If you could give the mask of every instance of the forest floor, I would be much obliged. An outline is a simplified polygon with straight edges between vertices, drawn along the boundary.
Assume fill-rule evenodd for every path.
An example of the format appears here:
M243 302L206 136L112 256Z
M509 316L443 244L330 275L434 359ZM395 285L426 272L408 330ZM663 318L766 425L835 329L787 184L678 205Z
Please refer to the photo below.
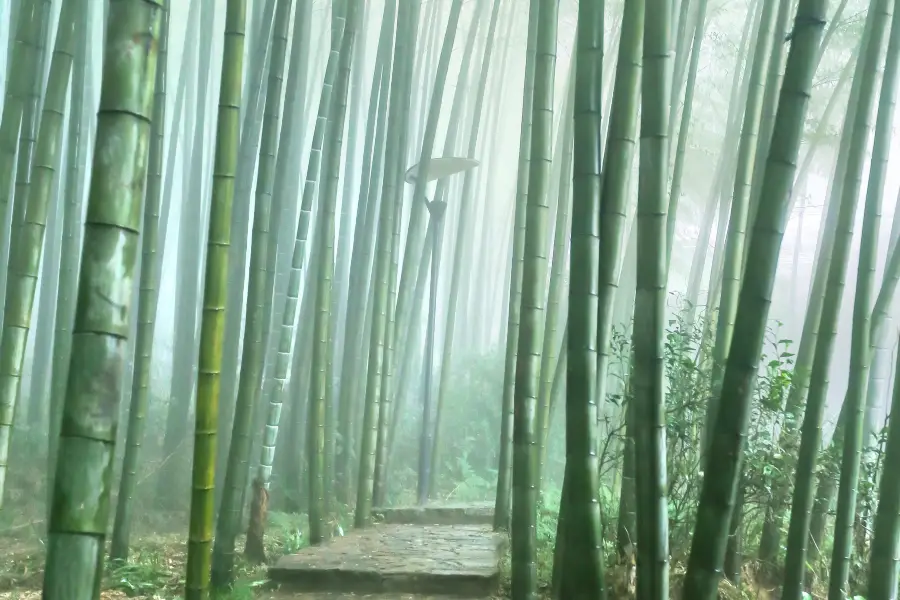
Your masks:
M167 514L157 513L146 516L135 524L132 534L132 546L127 564L117 564L107 561L101 600L122 600L126 598L141 600L169 600L183 596L187 543L187 514L179 513ZM45 552L44 547L45 525L43 517L25 514L17 509L0 511L0 600L38 600L41 596ZM300 516L272 513L266 541L267 553L274 557L280 556L297 544L297 532ZM252 600L263 596L262 589L268 582L265 565L257 566L250 565L241 558L238 562L237 579L233 591L226 596L219 596L223 600ZM16 513L11 524L9 518L1 518L4 513ZM242 537L236 550L241 553L243 549Z
M127 565L107 563L101 600L171 600L182 597L183 592L186 554L187 515L182 513L153 513L136 522L132 536L132 548ZM34 511L17 509L0 511L0 600L38 600L41 596L44 557L44 518ZM291 591L274 589L268 580L267 565L251 566L240 557L235 586L229 594L217 596L219 600L441 600L427 596L394 594L361 595L328 593L300 594ZM271 565L282 556L295 552L305 545L305 516L273 512L269 516L266 538L266 551ZM612 600L633 599L633 567L614 565L606 569ZM775 600L778 596L757 585L747 586L740 590L724 582L719 593L720 600ZM538 572L542 585L542 596L549 599L549 581L552 568L552 546L539 541ZM671 573L673 598L677 598L684 567L673 563ZM508 598L508 556L502 561L503 577L500 595L493 600ZM240 556L243 550L243 538L239 538L236 550Z

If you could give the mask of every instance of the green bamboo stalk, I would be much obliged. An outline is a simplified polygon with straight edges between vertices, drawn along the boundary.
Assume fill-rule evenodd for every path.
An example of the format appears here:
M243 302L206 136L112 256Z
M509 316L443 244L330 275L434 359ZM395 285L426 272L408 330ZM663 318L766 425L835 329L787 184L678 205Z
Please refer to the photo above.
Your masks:
M9 22L9 37L12 48L8 55L7 84L0 134L0 180L6 183L0 195L0 264L5 265L14 260L20 226L23 219L31 172L31 162L37 115L41 67L46 25L49 8L45 0L40 0L14 11L17 20ZM20 375L6 374L19 358L8 350L0 361L0 398L0 507L2 507L10 437L17 399ZM0 293L7 288L8 268L0 268ZM13 204L11 221L6 216L9 204ZM14 168L16 177L13 186L13 172ZM0 318L4 307L0 305ZM22 150L17 152L21 144Z
M667 248L666 259L670 264L678 207L680 198L687 142L692 117L694 96L700 56L705 29L708 0L698 0L697 17L690 56L690 65L688 71L685 91L684 102L675 150L675 159L672 174L672 179L667 218ZM669 133L671 137L676 120L670 117ZM682 55L676 54L676 62L681 62ZM683 6L689 5L689 0L681 0ZM680 81L676 73L676 82ZM670 136L669 143L673 141Z
M570 327L566 327L567 364L566 391L566 462L564 479L565 517L562 534L563 544L560 572L560 598L606 600L606 589L599 490L598 419L596 331L597 333L600 235L599 226L602 152L601 97L596 91L602 82L604 27L603 3L580 3L578 14L577 53L573 88L573 150L572 173L564 168L561 177L572 178L571 278L568 296ZM561 196L558 210L562 211L566 200Z
M378 201L378 194L384 155L384 139L387 116L387 105L392 70L393 40L397 9L396 0L386 3L378 45L373 83L370 92L356 220L350 263L343 354L341 361L341 378L344 383L340 386L338 428L340 443L338 447L335 473L337 482L336 496L338 501L347 504L351 502L354 480L352 474L353 452L356 439L356 410L358 406L359 386L365 380L356 372L361 360L365 337L362 325L365 317L368 295L365 291L369 284Z
M875 274L882 203L895 109L896 85L900 39L900 18L896 18L894 3L886 0L875 0L868 9L876 13L876 19L893 22L877 106L877 114L860 241L851 339L850 370L844 404L847 418L843 428L843 446L829 584L829 600L844 600L849 593L847 589L857 517L857 489L860 473L860 464L865 442L863 437L865 402L872 354L873 328L872 298L874 294ZM868 42L876 55L874 59L876 73L882 46L881 39L874 37ZM881 27L882 39L886 34L886 27Z
M663 356L665 325L667 267L666 260L666 229L668 169L669 165L667 132L671 81L671 56L668 50L671 32L671 0L647 2L644 30L640 135L641 157L639 175L637 217L637 276L634 312L636 319L633 335L633 379L635 418L634 422L637 537L637 595L645 600L661 600L668 597L669 570L665 410L665 392Z
M0 124L0 190L0 224L0 264L5 264L12 254L14 220L11 224L6 216L13 202L13 178L19 141L20 128L28 99L32 94L40 70L37 49L41 32L41 13L45 5L43 1L31 2L17 8L14 21L10 21L10 39L16 39L8 58L7 85ZM8 447L8 436L7 427L10 427L15 405L0 399L0 456L5 457ZM7 273L6 269L0 269L0 290L5 289ZM4 475L0 474L0 506L4 489ZM5 463L0 468L0 473L5 473Z
M536 409L539 387L545 304L545 286L548 267L546 254L549 238L549 190L552 155L552 138L558 21L558 0L539 0L539 10L529 13L529 19L539 19L536 38L531 147L527 205L526 205L522 278L521 323L518 342L514 394L512 513L511 523L512 597L518 600L529 600L537 597L536 548L535 529L537 513L537 452Z
M898 585L897 553L900 542L897 533L900 526L900 470L887 468L881 478L871 552L867 600L890 600L896 596ZM900 459L900 420L894 418L889 420L888 435L884 456L886 465L896 465ZM891 415L900 415L900 378L895 382L891 407ZM897 15L900 11L895 10L892 22L892 30L897 29ZM896 368L896 372L900 372L900 364Z
M325 528L326 519L331 511L331 487L329 467L330 458L326 454L330 448L328 437L332 398L330 375L331 339L330 310L334 267L335 219L341 154L355 41L363 11L362 0L346 0L344 14L334 20L338 22L342 20L346 23L335 27L343 30L339 51L338 72L330 102L328 117L329 132L326 141L322 172L324 178L317 221L317 242L320 253L316 266L317 283L313 332L312 371L308 417L309 485L309 510L310 542L316 545L331 536Z
M814 70L814 56L823 32L826 0L800 0L793 41L788 55L786 71L777 109L770 154L763 179L763 191L748 250L755 258L745 275L738 304L734 338L742 341L731 348L724 376L721 396L729 398L729 410L718 412L702 490L684 593L702 600L716 597L727 542L732 509L735 504L742 466L742 448L748 425L752 390L766 329L766 323L785 224L789 215L790 193L792 188Z
M742 280L748 218L752 194L751 186L759 137L765 87L765 76L769 69L771 42L775 30L776 4L775 0L764 0L749 81L739 144L723 262L723 271L714 345L713 349L712 394L707 404L704 436L708 446L709 430L716 421L719 402L718 392L721 386L733 335Z
M354 526L358 528L370 526L373 494L378 423L383 390L382 382L389 296L388 288L396 206L399 201L398 180L397 174L403 172L403 148L401 144L401 131L406 125L408 116L403 109L405 100L409 95L408 78L397 74L406 73L406 66L413 56L406 51L412 39L417 20L418 3L404 1L398 4L397 30L393 54L387 132L382 188L374 255L373 273L370 284L372 288L371 331L368 348L368 360L360 450Z
M836 195L834 199L838 205L834 241L831 252L819 326L820 336L815 346L813 357L809 391L802 423L787 542L783 597L787 600L800 600L806 570L811 514L814 497L814 476L820 450L822 432L821 427L828 385L827 375L833 352L837 320L842 297L863 169L871 126L871 114L875 99L876 75L885 33L886 23L876 9L878 0L873 0L860 44L860 52L854 75L856 98L851 94L843 136L848 136L846 162L841 178L835 180Z
M564 127L558 130L559 155L553 163L560 163L550 272L542 351L540 385L537 420L539 462L538 467L539 492L544 492L544 466L547 453L551 404L551 394L559 351L559 322L566 314L561 301L565 296L564 282L570 243L569 229L574 147L574 100L576 76L575 71L577 60L573 59L570 66L568 91L563 105L562 116L565 120Z
M434 422L429 483L429 495L435 488L441 458L440 445L440 424L448 385L460 291L464 252L469 247L470 231L469 224L471 216L476 176L474 171L469 170L465 174L455 230L454 254L450 277L450 286L445 311L446 317L441 365L439 373L437 401ZM495 35L499 13L500 1L494 0L482 60L482 66L473 108L466 156L473 159L476 152ZM476 7L475 21L481 21L489 0L482 0ZM474 46L474 37L477 30L473 24L469 42ZM456 85L468 88L461 81ZM464 62L468 73L468 65Z
M522 113L520 125L519 150L512 242L510 287L507 299L507 329L505 340L504 380L501 402L501 424L498 475L493 524L494 530L508 530L511 524L514 447L513 435L515 414L514 401L517 356L519 344L520 330L525 229L532 142L532 120L535 82L537 33L539 20L540 0L530 0Z
M422 226L425 209L425 194L428 181L428 173L435 145L438 123L443 103L443 96L449 70L449 66L462 7L462 0L453 0L451 6L432 87L418 162L418 176L414 185L407 227L406 245L403 256L396 307L396 320L401 332L401 343L405 341L403 332L407 331L411 308L410 299L415 287L411 279L416 271L415 259L421 256L426 228Z
M147 186L143 222L140 288L138 303L138 323L135 345L135 365L133 374L126 447L120 482L110 555L113 560L126 560L128 556L134 495L137 483L137 469L139 453L143 443L146 415L149 404L153 341L158 300L164 238L160 237L160 210L162 195L162 179L166 115L166 92L169 20L169 7L165 3L159 44L149 159Z
M91 37L92 12L89 4L78 17L77 42L77 53L73 62L72 84L70 88L70 116L68 124L68 142L66 161L66 195L63 215L64 225L64 247L61 253L59 287L56 311L51 388L48 460L47 509L49 522L49 512L52 506L53 480L56 470L57 451L71 347L72 330L80 253L85 178L88 137L83 129L85 118L85 98L92 90L88 84L85 65Z
M97 117L97 139L83 245L80 281L73 334L73 348L63 414L44 577L43 597L49 599L99 599L104 557L104 544L108 519L116 428L128 348L129 314L131 309L138 255L141 213L148 159L158 42L163 5L143 0L111 0L103 70L103 85Z
M222 359L221 341L225 327L229 249L231 240L231 219L239 144L242 74L246 23L246 0L228 0L226 9L222 67L220 85L213 178L207 241L207 254L202 307L193 458L192 487L185 593L185 600L206 600L209 595L215 502L214 490L215 481L217 419Z

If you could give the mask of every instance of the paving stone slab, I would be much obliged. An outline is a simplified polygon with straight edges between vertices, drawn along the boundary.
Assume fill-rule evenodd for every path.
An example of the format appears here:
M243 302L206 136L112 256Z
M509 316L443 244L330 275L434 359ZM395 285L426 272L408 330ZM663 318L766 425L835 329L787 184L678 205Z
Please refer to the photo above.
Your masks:
M489 525L493 524L494 506L493 502L481 502L477 503L438 503L421 506L406 506L374 508L373 513L374 517L384 523L397 524L444 525Z
M363 530L355 530L322 546L306 548L295 554L284 556L269 570L270 579L282 586L300 592L374 594L394 594L385 598L404 599L401 594L451 596L471 599L489 597L498 591L500 583L500 562L506 536L492 532L489 527L475 525L449 526L382 524Z
M447 600L448 596L436 596L430 595L389 593L385 594L357 594L346 592L310 592L306 593L287 590L272 590L256 596L256 600ZM452 600L496 600L488 597L459 597Z

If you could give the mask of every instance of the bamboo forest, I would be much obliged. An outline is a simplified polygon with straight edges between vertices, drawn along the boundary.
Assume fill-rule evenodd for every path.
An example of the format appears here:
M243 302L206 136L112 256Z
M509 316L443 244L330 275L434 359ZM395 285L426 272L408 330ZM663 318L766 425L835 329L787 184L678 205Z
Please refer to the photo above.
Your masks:
M0 471L0 600L897 600L900 593L900 421L900 185L900 0L0 0Z

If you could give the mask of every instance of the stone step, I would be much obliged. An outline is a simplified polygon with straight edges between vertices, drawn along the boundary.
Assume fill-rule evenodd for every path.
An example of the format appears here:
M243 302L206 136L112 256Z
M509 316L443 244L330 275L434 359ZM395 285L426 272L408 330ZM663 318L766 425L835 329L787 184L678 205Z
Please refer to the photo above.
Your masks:
M373 516L378 520L384 523L397 524L441 525L493 525L494 505L491 501L478 503L438 503L419 506L382 507L373 509Z
M488 527L475 525L449 526L382 524L363 530L355 530L322 546L306 548L295 554L284 556L269 571L270 579L284 589L309 593L392 594L391 598L404 598L401 594L465 598L471 599L489 597L498 592L500 584L500 561L506 541L505 536L495 533Z

